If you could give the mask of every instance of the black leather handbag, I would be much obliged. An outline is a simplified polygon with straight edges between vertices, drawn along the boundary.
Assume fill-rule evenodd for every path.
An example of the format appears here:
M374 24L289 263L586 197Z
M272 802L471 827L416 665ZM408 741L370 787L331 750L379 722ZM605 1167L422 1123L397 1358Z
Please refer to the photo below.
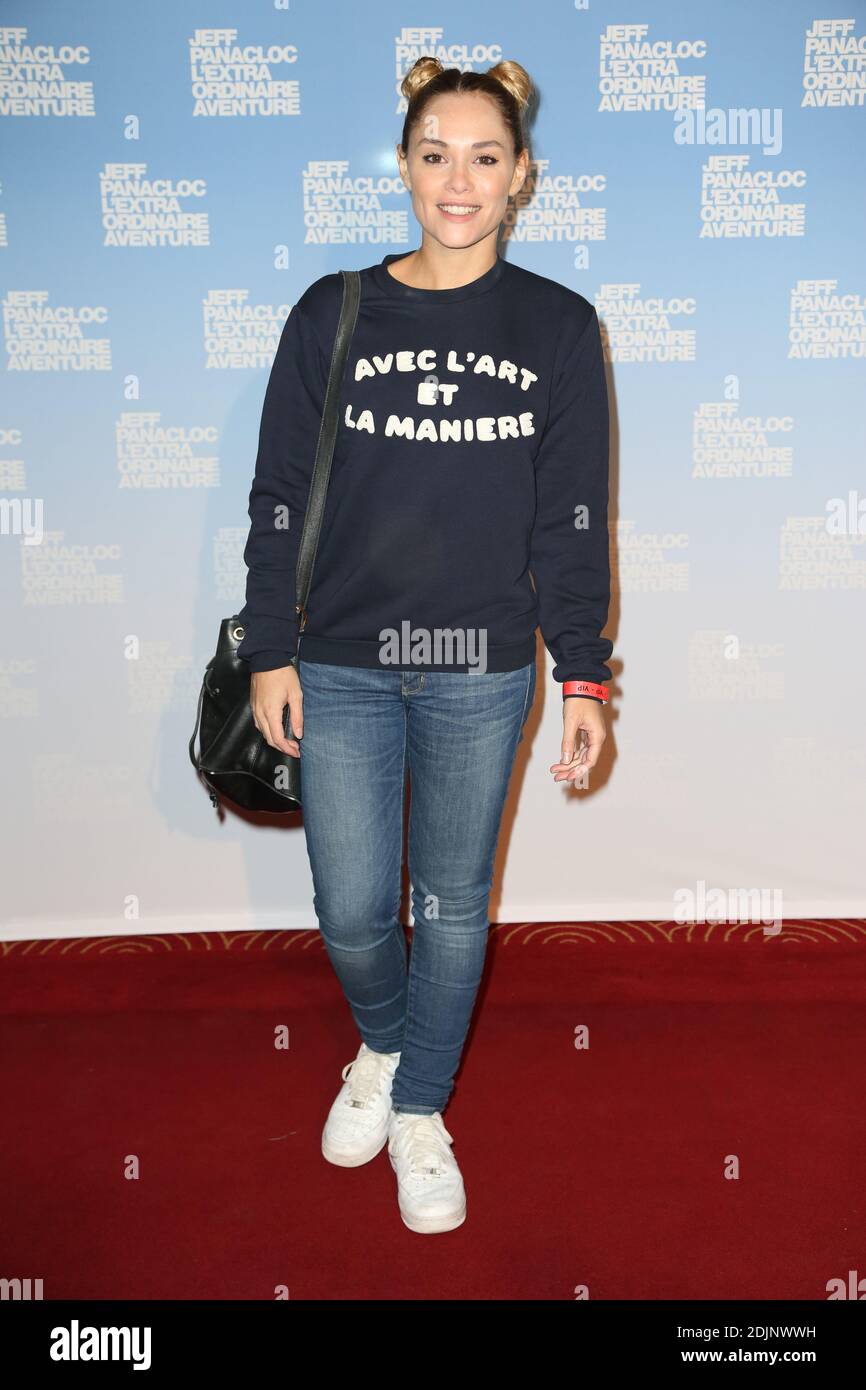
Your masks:
M222 797L247 810L280 813L292 812L301 808L300 760L271 747L254 725L250 700L251 676L246 662L236 654L245 632L237 614L221 621L216 651L206 667L198 701L195 726L189 742L189 758L206 785L215 809ZM299 636L306 622L306 607L328 486L337 431L339 399L348 351L354 330L360 299L360 273L343 270L343 295L298 558L296 576L296 608L299 616ZM291 738L289 706L285 707L283 723L287 738ZM300 669L297 649L290 663ZM199 753L194 752L197 733L199 737Z

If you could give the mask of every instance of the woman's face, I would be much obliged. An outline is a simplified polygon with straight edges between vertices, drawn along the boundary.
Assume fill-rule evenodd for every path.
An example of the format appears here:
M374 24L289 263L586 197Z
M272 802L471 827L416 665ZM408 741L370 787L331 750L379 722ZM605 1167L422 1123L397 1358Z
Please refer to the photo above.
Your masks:
M412 195L413 210L426 234L450 249L468 248L498 229L506 213L508 198L519 190L527 175L528 157L525 149L515 161L512 138L495 102L480 93L442 94L431 101L411 133L408 158L402 158L399 145L397 151L401 174Z

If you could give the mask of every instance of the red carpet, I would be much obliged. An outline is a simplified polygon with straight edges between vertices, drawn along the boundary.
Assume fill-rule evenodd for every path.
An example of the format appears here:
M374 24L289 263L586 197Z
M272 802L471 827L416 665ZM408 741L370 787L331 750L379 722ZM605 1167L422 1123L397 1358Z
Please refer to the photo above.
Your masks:
M467 1186L468 1218L458 1231L426 1237L407 1231L397 1213L395 1179L385 1151L359 1170L332 1168L319 1154L321 1126L359 1040L317 932L28 941L0 945L2 1104L0 1277L43 1279L44 1299L272 1299L281 1284L299 1300L572 1300L579 1285L594 1299L826 1299L827 1280L866 1274L864 1053L866 1049L866 922L786 922L780 937L764 938L760 928L636 923L502 926L492 931L485 981L446 1122ZM274 1050L275 1029L290 1029L289 1051ZM589 1049L574 1049L575 1028L588 1026ZM725 1178L732 1156L740 1163L737 1180ZM139 1179L123 1176L137 1159Z

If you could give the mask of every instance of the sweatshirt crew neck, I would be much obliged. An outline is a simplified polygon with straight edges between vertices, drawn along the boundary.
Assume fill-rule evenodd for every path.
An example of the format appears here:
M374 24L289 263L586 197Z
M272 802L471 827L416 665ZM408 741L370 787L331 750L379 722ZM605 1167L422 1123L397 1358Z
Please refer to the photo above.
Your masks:
M324 274L303 292L285 322L265 395L249 514L247 601L238 618L246 631L237 653L253 672L282 668L294 659L374 669L508 672L535 660L537 626L554 660L553 679L610 682L611 641L603 636L610 595L608 548L608 408L603 347L595 307L575 290L498 257L485 273L465 285L439 290L416 289L395 279L387 268L408 253L390 254L360 271L361 297L337 409L337 436L302 634L295 609L297 562L342 296L340 273Z
M372 268L373 278L380 289L394 297L423 304L451 303L476 297L494 288L501 279L505 264L504 258L498 255L493 265L482 275L464 285L446 289L425 289L407 285L396 279L388 270L388 266L411 255L412 251L385 255L381 263Z

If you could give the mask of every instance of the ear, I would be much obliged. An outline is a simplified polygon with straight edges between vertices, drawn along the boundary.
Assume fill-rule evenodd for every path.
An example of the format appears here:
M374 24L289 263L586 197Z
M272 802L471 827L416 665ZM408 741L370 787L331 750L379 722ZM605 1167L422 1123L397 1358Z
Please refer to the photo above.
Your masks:
M511 196L520 191L528 175L528 155L524 150L518 158L512 178L509 194Z

